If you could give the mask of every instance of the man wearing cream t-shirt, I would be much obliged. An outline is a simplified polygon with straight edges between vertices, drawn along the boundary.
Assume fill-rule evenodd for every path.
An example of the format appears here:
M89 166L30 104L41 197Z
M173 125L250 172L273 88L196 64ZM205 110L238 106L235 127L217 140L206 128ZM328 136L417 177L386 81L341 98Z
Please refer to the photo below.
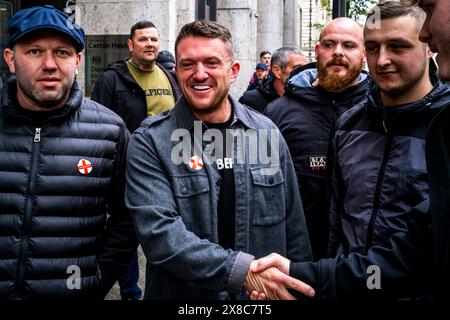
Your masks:
M131 56L128 61L123 60L111 64L98 79L92 94L92 99L106 106L122 117L131 133L135 130L146 117L155 115L172 107L181 95L177 83L176 76L171 72L167 71L160 65L155 62L160 48L158 31L155 25L149 21L141 21L132 26L128 46Z
M152 116L169 109L175 104L175 100L170 82L165 73L158 65L154 65L153 71L145 71L138 69L132 61L128 61L127 66L130 73L145 93L147 105L147 115Z

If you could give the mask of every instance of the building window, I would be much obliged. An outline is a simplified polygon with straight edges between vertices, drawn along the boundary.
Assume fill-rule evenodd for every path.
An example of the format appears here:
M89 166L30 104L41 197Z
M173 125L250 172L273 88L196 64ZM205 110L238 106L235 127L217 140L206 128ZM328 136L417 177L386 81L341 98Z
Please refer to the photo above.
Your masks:
M215 0L197 0L196 3L196 20L205 20L216 21L217 13L217 1Z
M76 4L74 0L30 0L28 1L21 1L21 8L19 9L23 9L36 6L42 6L48 4L48 5L52 5L56 8L60 10L63 10L67 6L72 4Z
M0 49L2 54L4 50L8 45L8 40L9 36L8 31L8 24L10 19L17 9L17 5L16 1L0 1ZM0 78L5 81L9 75L9 69L7 65L2 60L0 71ZM3 53L0 58L3 60Z

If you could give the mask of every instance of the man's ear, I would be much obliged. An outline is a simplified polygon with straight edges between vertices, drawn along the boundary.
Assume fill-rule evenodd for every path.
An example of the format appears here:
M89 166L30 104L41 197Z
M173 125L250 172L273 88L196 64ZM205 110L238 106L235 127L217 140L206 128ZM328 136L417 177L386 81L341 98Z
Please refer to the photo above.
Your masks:
M127 43L129 52L132 52L134 47L133 41L130 39L128 39Z
M276 77L274 78L281 79L281 69L279 65L273 64L275 65L272 65L271 70L272 74Z
M7 48L4 50L4 54L3 54L5 62L6 62L9 68L9 70L11 74L15 74L14 57L14 51L11 49Z
M231 83L232 83L236 80L240 70L240 65L239 61L236 60L232 62L231 71L231 75L230 80L231 78Z
M428 45L426 45L426 54L428 59L432 57L433 57L434 54L430 49Z
M317 61L318 59L318 52L320 45L320 43L317 43L314 48L315 53L315 57Z
M77 59L76 64L76 68L78 69L80 65L82 56L81 52L79 52L76 57Z

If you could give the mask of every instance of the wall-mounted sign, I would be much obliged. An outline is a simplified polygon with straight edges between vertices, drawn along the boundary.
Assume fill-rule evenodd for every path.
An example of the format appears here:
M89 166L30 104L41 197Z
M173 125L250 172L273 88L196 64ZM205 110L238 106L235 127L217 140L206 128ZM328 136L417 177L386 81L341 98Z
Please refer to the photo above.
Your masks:
M119 60L127 59L130 54L127 45L128 35L87 35L86 52L86 56L85 65L86 69L85 88L86 86L85 95L90 96L98 77L100 76L109 64Z

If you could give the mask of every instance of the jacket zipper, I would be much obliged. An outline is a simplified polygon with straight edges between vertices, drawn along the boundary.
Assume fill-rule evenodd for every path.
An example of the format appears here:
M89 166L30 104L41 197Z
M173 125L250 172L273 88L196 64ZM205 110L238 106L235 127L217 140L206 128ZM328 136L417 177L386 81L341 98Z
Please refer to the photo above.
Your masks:
M27 193L27 197L25 205L25 213L23 225L22 230L22 240L20 249L19 268L17 278L17 296L21 299L23 286L26 263L26 261L28 254L28 250L29 240L31 232L31 225L33 205L33 197L35 193L36 184L37 168L38 158L40 146L41 138L41 128L35 128L35 132L33 140L32 151L32 160L31 165L30 176L28 180Z
M371 247L373 239L374 227L375 222L379 208L379 205L382 183L384 176L386 167L392 144L393 139L393 135L388 134L386 143L382 162L377 179L377 183L376 187L372 213L368 227L365 252L367 254L369 248ZM385 125L383 120L383 127L386 129Z

